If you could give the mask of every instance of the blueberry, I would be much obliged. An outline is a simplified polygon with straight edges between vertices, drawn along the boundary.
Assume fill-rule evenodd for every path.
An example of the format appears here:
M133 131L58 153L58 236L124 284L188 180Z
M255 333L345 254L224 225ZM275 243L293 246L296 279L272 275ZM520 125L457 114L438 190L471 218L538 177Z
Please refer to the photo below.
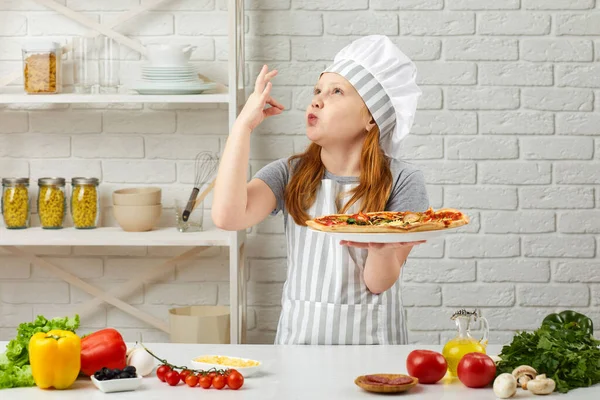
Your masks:
M130 378L130 375L126 372L121 372L118 377L120 379L125 379Z
M124 368L123 371L132 374L136 375L136 368L133 366L128 366Z

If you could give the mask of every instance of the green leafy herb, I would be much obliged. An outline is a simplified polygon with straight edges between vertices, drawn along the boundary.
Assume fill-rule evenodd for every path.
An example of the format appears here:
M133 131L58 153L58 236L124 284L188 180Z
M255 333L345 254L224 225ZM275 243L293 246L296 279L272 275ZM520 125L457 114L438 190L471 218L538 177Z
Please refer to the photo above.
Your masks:
M9 342L6 348L6 353L0 355L0 389L5 388L28 386L32 386L34 384L29 365L29 355L28 351L29 341L34 334L40 332L47 332L51 330L66 330L74 332L79 327L80 321L79 316L69 317L59 317L49 320L40 315L32 323L21 323L17 330L17 336Z
M565 393L574 388L587 387L600 382L600 342L587 332L574 325L567 325L560 329L543 324L542 327L531 333L525 332L518 333L509 345L504 346L500 354L501 361L497 363L497 374L504 373L511 373L513 369L521 365L528 365L545 374L556 382L557 391Z
M5 354L0 354L0 389L18 387L27 387L35 385L32 375L30 366L28 365L21 367L16 366L9 362Z

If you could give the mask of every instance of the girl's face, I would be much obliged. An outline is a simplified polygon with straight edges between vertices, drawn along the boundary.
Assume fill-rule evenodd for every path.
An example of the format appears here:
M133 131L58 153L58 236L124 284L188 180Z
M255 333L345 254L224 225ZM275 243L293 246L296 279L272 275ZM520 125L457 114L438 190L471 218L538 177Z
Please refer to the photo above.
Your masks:
M362 141L373 124L363 110L366 106L361 97L352 85L343 77L335 73L323 73L314 89L313 98L306 111L307 135L311 141L323 147L345 145L349 145Z

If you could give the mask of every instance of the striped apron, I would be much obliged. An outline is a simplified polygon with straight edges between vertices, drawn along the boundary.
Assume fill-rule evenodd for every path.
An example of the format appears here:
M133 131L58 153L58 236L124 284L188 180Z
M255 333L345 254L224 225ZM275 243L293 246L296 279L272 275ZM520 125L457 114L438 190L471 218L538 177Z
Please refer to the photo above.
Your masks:
M296 224L286 211L286 227L288 270L282 296L282 311L279 321L275 344L407 344L407 335L401 298L401 278L387 291L378 295L371 293L364 284L363 273L367 255L367 250L341 246L338 239L321 232L317 232ZM314 204L308 212L312 217L336 213L349 198L348 192L358 183L342 183L329 179L323 179ZM357 212L358 202L348 210L352 213Z

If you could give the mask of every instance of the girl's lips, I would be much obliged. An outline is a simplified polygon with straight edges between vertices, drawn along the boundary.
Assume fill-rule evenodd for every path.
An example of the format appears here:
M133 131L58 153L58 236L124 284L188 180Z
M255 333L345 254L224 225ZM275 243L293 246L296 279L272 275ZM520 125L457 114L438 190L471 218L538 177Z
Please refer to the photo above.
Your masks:
M309 125L314 126L316 123L318 119L318 117L312 113L308 115L307 120Z

